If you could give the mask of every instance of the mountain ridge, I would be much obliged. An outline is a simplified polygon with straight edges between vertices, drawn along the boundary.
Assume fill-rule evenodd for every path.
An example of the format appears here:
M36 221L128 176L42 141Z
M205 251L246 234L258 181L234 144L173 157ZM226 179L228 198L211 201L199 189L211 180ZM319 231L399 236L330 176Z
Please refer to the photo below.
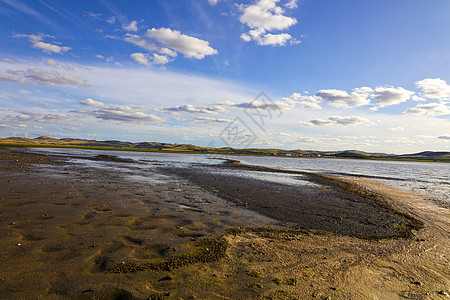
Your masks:
M102 149L110 149L140 151L158 151L188 153L204 153L227 154L250 155L269 155L299 157L326 157L345 158L368 159L390 159L413 160L442 161L450 161L450 152L440 151L423 151L418 153L402 154L371 153L358 150L330 151L320 151L295 149L291 150L279 149L273 149L251 148L240 149L229 147L215 148L198 146L190 144L178 144L154 142L125 142L117 140L110 140L102 141L71 138L63 138L59 139L46 136L41 136L33 139L21 137L16 137L0 138L0 145L29 146L54 147L72 147Z

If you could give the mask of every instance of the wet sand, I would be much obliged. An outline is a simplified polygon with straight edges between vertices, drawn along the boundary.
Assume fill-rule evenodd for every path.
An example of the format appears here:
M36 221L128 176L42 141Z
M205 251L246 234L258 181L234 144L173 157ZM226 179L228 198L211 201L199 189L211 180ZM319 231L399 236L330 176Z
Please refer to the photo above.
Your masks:
M319 191L229 176L205 176L202 170L149 170L144 176L135 172L132 161L117 161L112 157L96 157L98 161L123 166L120 172L114 169L96 169L83 165L69 163L65 159L33 154L22 150L0 149L0 298L13 299L309 299L445 299L449 293L450 216L447 209L429 205L417 195L389 188L378 182L362 179L341 179L337 185L322 177L323 189ZM423 229L409 231L414 235L400 239L399 232L412 221L417 219L425 225ZM362 195L380 195L390 206L377 204L374 198L368 200ZM397 236L397 238L366 239L370 237ZM279 210L273 209L273 199L277 199ZM303 211L289 209L303 205Z

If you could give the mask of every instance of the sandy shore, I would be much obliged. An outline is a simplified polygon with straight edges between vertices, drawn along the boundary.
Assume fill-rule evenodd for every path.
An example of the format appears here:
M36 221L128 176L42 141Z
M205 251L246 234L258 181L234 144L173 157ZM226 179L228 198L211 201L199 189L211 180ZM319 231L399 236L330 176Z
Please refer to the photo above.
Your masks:
M389 188L378 182L364 179L343 179L337 184L326 178L311 179L324 188L297 187L223 175L205 176L204 169L193 170L155 169L146 171L145 176L134 167L132 162L117 161L112 157L96 157L100 161L112 161L113 168L100 169L67 162L67 159L34 154L22 150L0 149L0 298L11 299L303 299L446 299L449 292L450 215L447 209L429 205L417 195ZM421 221L425 226L408 238L366 239L369 237L398 236L413 220ZM378 200L388 201L388 207ZM274 208L274 198L279 204Z

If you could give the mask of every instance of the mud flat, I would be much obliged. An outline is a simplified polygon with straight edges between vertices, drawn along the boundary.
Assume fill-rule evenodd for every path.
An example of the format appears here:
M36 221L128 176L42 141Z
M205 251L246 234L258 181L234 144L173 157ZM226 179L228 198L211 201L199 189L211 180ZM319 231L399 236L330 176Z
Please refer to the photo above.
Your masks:
M0 148L0 298L13 299L318 299L446 299L449 292L450 216L448 210L427 204L417 195L389 188L379 182L363 179L312 177L307 180L316 184L300 186L282 184L251 178L246 179L200 167L187 170L154 168L143 173L130 161L118 160L111 156L98 156L93 159L106 163L106 168L92 168L85 164L71 163L68 158L34 154L23 150Z

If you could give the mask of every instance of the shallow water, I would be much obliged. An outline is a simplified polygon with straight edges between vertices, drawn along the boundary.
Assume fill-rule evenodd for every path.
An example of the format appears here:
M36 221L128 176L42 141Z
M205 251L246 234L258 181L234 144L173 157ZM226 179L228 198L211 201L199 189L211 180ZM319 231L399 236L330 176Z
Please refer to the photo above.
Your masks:
M276 168L342 176L354 176L378 179L394 187L423 194L427 197L444 201L450 204L450 164L446 163L397 161L379 161L344 159L255 156L245 156L198 154L189 154L146 152L114 151L90 150L81 149L33 148L32 151L43 152L54 155L69 156L79 156L73 162L88 165L92 167L109 168L116 171L133 169L133 173L136 172L141 174L129 174L136 180L146 180L144 172L151 172L154 168L164 166L189 167L194 164L201 165L211 165L223 163L223 159L232 159L240 161L245 164ZM301 175L235 170L225 169L219 172L227 172L234 175L261 179L286 184L313 184L305 180L302 180ZM111 155L126 159L131 159L139 163L131 165L125 163L104 161L92 161L83 157L91 158L99 155ZM159 181L165 178L158 178Z

